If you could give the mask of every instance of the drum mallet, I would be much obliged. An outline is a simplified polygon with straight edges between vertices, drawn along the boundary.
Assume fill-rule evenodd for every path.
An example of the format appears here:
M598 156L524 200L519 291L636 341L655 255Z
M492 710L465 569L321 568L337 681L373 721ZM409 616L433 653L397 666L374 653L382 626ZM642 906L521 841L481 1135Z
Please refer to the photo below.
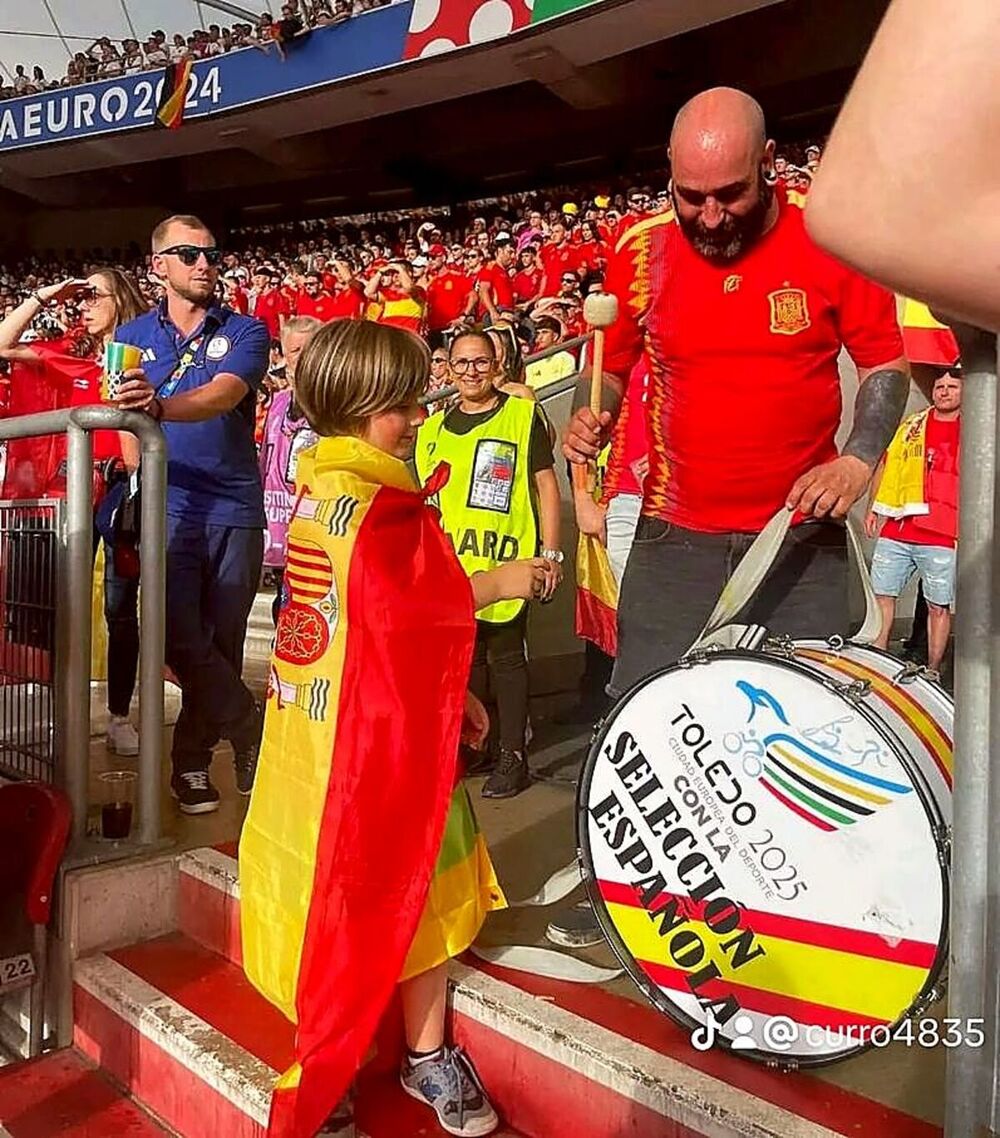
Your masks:
M605 337L605 330L613 325L618 317L618 299L613 293L592 293L586 297L583 308L584 321L593 329L593 355L590 391L590 409L595 418L599 418L602 402ZM588 488L592 493L596 485L596 462L588 464Z

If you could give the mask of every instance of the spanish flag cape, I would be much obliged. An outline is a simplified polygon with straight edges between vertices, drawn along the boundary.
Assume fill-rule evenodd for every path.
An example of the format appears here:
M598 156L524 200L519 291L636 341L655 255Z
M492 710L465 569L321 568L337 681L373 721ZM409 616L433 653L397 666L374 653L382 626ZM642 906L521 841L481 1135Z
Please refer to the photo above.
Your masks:
M253 984L297 1025L295 1063L276 1084L268 1131L270 1138L311 1138L344 1093L363 1060L400 975L424 908L453 790L475 626L470 585L438 522L401 462L357 439L325 438L299 460L299 501L290 527L284 603L277 628L261 757L239 849L244 970ZM429 494L441 484L432 477Z

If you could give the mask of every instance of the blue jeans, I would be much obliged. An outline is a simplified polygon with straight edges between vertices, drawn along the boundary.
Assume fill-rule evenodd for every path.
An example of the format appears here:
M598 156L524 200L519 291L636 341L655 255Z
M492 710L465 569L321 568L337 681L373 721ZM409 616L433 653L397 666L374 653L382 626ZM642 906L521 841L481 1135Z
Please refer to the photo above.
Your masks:
M872 584L876 595L898 597L915 573L919 574L926 600L931 604L942 607L950 607L955 600L956 552L954 547L930 545L900 541L893 538L879 537L874 548L871 569Z
M251 720L255 701L241 678L247 623L259 583L263 553L263 530L221 526L167 516L166 659L182 685L182 709L174 732L172 758L175 773L209 768L213 746L224 737L239 751L255 741Z

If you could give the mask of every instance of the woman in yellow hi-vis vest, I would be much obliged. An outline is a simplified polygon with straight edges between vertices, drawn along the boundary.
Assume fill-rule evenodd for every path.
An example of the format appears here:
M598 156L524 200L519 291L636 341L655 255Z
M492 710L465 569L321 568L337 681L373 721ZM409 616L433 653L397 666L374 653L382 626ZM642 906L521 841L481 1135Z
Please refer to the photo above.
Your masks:
M451 342L449 368L460 395L458 404L429 418L419 429L415 459L419 477L424 483L441 461L451 464L451 478L438 494L443 526L469 576L536 553L552 562L554 571L539 599L546 602L562 578L563 554L559 547L560 501L551 441L536 404L494 389L498 365L494 343L483 331L462 332ZM476 647L469 687L481 700L491 693L498 710L499 750L497 761L483 788L483 797L510 798L525 788L529 780L525 749L528 703L528 677L525 644L527 602L505 600L478 613ZM491 765L484 755L480 768Z

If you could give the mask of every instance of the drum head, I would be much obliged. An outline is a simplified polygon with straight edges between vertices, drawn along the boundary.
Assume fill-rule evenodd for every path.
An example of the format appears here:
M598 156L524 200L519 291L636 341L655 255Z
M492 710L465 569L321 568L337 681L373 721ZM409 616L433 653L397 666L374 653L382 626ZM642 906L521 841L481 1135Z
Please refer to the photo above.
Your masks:
M604 931L626 970L654 1004L694 1033L692 1041L703 1048L713 1041L767 1063L811 1066L843 1058L877 1042L928 996L943 965L948 892L939 813L918 770L879 719L808 668L792 661L743 652L723 652L652 675L626 696L605 720L587 758L580 787L578 829L585 879Z

